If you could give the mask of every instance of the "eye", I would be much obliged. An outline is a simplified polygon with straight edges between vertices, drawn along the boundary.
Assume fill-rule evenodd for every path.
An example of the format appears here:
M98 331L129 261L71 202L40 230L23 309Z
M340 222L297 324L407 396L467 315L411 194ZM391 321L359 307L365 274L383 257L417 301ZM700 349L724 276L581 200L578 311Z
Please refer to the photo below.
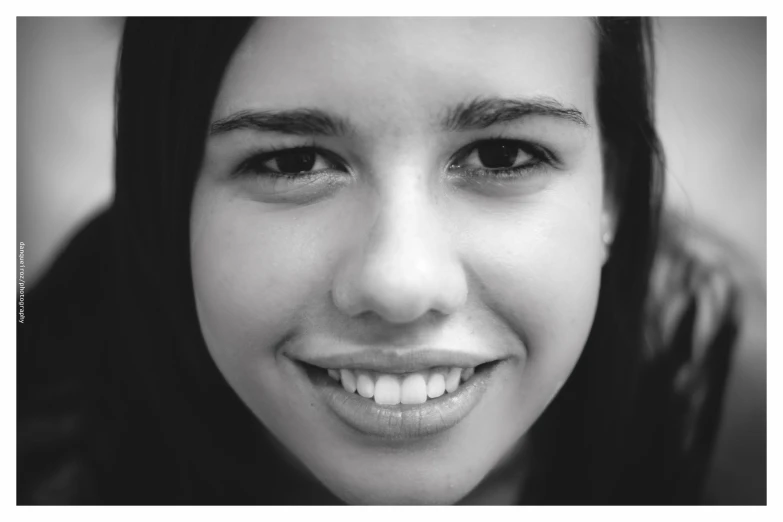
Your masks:
M303 177L313 174L326 171L345 171L344 167L338 162L332 159L329 154L314 147L297 147L281 150L268 152L255 155L241 163L237 169L237 173L249 173L274 177Z
M449 168L451 170L458 170L470 174L488 176L504 176L511 177L520 175L524 171L530 170L550 162L548 155L545 151L530 143L515 140L503 139L490 139L473 144L464 149L462 153L458 154L455 160Z

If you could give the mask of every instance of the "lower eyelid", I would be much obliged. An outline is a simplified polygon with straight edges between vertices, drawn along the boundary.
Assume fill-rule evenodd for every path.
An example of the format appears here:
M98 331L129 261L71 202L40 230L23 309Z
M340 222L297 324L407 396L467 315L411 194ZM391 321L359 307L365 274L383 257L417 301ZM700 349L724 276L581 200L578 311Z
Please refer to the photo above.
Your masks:
M516 167L494 170L490 169L476 168L470 169L466 168L462 169L452 169L456 172L455 177L460 178L488 179L503 180L523 179L538 175L543 174L554 165L544 160L533 160L533 162Z
M279 178L294 180L300 180L311 179L326 175L331 172L331 169L327 170L320 169L322 170L316 170L299 173L287 173L275 171L259 172L253 174L261 176L265 176L276 179L281 179Z
M507 177L522 177L531 171L539 169L544 166L541 161L531 165L525 165L511 168L491 170L492 169L475 169L480 171L482 176Z
M318 196L325 196L332 193L340 187L345 185L346 181L342 175L327 175L304 176L299 179L290 180L283 176L254 176L246 178L247 188L251 194L256 194L260 197L281 198L303 198L308 199Z

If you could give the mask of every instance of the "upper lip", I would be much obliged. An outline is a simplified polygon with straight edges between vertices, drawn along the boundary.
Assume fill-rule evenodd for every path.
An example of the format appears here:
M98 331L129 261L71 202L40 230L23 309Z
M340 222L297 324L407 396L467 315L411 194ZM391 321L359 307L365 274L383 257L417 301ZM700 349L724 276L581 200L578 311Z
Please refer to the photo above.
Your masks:
M373 371L384 373L406 373L420 371L435 367L454 367L469 368L497 360L503 357L433 347L395 347L380 347L354 348L347 351L343 346L333 353L324 354L310 353L304 350L289 352L289 356L305 363L327 369L353 369Z

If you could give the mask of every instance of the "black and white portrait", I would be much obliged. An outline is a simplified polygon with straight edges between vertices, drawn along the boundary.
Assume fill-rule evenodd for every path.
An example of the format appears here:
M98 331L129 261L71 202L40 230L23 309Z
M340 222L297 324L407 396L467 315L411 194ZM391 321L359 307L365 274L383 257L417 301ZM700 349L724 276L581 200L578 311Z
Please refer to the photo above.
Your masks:
M766 504L766 18L752 18L508 17L17 18L17 32L17 504L163 505L579 505Z

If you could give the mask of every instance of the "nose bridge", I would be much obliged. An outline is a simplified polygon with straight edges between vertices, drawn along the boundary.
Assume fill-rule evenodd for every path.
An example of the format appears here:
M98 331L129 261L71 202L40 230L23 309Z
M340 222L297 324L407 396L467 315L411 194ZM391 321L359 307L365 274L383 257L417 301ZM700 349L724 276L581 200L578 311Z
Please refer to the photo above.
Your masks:
M427 192L420 185L406 190L399 190L391 194L383 194L379 199L379 207L376 219L368 235L365 247L367 268L371 270L381 270L397 279L399 284L413 281L422 277L426 271L431 270L443 259L448 241L434 204L424 193Z
M335 280L334 296L336 305L347 315L355 316L369 311L390 322L400 323L413 321L433 310L445 314L453 313L465 301L467 288L459 257L453 246L450 232L445 225L442 214L430 192L425 178L411 176L403 180L379 186L373 205L373 220L365 230Z

